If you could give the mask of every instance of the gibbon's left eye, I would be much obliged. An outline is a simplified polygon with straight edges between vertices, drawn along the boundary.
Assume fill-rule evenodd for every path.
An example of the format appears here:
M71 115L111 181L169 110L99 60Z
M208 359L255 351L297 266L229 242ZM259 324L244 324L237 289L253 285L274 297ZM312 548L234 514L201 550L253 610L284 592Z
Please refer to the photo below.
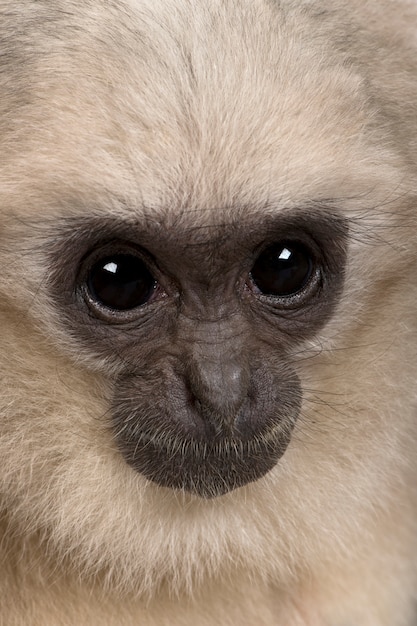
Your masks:
M127 311L146 304L149 300L156 286L157 282L142 259L132 254L124 253L118 253L106 256L95 262L88 274L86 281L87 289L92 300L98 304L107 308L119 311Z
M314 272L314 265L311 253L303 244L289 241L273 243L263 250L255 262L251 271L252 280L262 294L279 297L289 297L297 294L308 284Z

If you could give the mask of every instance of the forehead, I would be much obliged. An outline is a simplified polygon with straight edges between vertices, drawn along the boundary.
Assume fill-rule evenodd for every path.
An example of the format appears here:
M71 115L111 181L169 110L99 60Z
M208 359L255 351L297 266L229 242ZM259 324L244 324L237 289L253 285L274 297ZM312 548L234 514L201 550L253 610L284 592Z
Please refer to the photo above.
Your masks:
M234 3L131 0L124 2L46 2L24 3L24 8L14 10L15 26L9 47L17 57L8 70L15 73L6 85L5 105L15 112L4 116L3 151L8 168L33 200L18 210L39 211L38 195L42 195L42 212L61 210L84 213L86 204L112 212L140 212L142 207L187 208L210 220L219 207L282 206L300 205L310 200L352 194L352 179L358 194L375 171L372 142L368 141L366 98L360 77L346 65L320 32L319 22L302 11L294 12L272 2L245 0Z

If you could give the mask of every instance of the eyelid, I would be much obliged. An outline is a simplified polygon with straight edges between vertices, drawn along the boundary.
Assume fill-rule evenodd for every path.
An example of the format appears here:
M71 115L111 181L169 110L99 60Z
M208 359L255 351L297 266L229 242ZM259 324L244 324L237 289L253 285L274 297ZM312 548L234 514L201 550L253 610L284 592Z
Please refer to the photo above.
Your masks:
M148 252L136 244L128 240L114 239L110 239L98 243L88 248L81 258L79 264L79 272L93 265L102 257L120 254L130 254L142 259L145 264L149 267L153 267L154 260Z

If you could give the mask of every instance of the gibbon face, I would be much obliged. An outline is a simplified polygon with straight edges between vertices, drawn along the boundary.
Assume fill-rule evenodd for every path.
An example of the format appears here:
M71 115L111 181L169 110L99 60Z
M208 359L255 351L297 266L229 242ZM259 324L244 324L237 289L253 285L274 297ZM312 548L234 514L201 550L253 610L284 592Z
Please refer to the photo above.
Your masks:
M217 496L258 479L273 468L288 446L300 409L302 398L301 384L288 354L322 327L331 315L343 285L347 228L340 217L316 214L310 217L300 210L266 219L256 214L242 225L234 222L196 229L180 220L170 227L145 218L142 223L102 218L73 220L62 229L50 258L52 295L68 329L92 353L117 365L110 411L111 431L124 459L133 469L162 486L189 491L203 497Z
M201 2L130 0L115 2L10 2L0 1L0 25L5 53L1 59L0 146L1 380L0 420L1 502L10 536L31 538L44 558L88 581L102 573L110 586L153 594L161 583L176 591L240 570L284 586L337 565L339 571L373 559L394 511L404 508L397 539L384 551L388 558L374 570L401 570L404 547L413 544L415 408L411 388L417 378L415 311L417 160L417 67L409 25L413 8L405 2L402 12L388 2Z

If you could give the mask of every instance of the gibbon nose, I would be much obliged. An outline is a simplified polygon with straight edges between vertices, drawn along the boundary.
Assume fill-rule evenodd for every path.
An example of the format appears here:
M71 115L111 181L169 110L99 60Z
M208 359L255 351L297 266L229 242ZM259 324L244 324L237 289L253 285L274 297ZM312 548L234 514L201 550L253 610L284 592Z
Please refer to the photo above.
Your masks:
M236 353L236 347L232 348L229 343L206 346L196 345L192 351L189 369L189 380L190 388L195 400L200 404L204 414L206 409L224 423L232 426L242 406L247 398L249 382L249 367L247 358L242 352Z

